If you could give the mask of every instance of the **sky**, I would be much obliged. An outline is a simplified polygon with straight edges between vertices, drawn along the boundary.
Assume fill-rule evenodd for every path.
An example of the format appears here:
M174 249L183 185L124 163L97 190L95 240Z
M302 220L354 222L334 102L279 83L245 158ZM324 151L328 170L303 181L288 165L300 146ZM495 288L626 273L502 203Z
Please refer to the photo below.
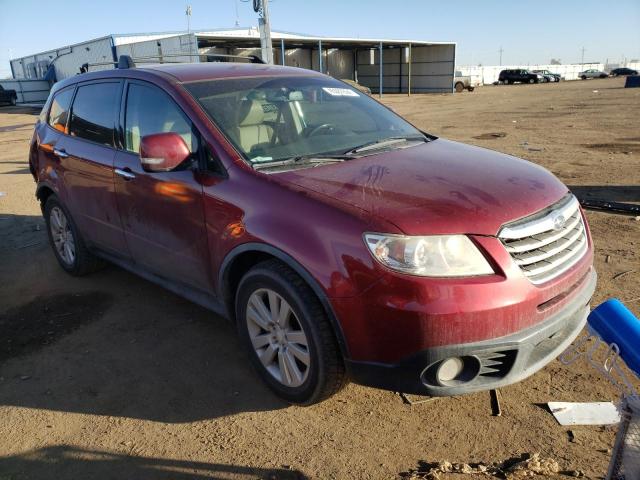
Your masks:
M270 0L272 29L323 36L347 36L369 38L386 38L458 42L457 65L498 65L502 47L502 64L548 64L552 57L566 63L581 62L583 47L585 62L619 62L624 59L640 59L640 0L458 0L454 2L442 0ZM32 0L0 0L0 79L10 75L8 59L32 54L109 34L187 30L185 8L188 3L192 6L191 28L195 30L211 28L233 28L237 21L241 27L257 26L257 17L250 3L243 0L113 0L104 1L62 0L57 2Z

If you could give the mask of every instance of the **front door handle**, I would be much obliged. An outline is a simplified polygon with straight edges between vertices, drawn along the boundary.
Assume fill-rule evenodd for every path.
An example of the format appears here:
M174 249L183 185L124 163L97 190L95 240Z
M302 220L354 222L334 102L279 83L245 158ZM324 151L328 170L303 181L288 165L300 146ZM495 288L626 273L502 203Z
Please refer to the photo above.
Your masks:
M54 147L53 151L54 155L61 158L66 158L70 156L68 155L64 149L59 149Z
M135 174L127 169L122 169L116 168L114 173L122 177L126 180L128 181L133 179L136 177Z

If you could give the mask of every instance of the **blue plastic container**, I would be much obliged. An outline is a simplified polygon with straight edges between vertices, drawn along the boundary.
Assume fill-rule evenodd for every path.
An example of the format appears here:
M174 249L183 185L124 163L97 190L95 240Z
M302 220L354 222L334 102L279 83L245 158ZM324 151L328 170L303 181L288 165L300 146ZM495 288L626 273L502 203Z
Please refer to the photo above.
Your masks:
M631 370L640 378L640 320L617 299L610 299L601 304L591 312L588 318L589 327L600 336L600 338L608 344L615 343L619 348L620 356Z

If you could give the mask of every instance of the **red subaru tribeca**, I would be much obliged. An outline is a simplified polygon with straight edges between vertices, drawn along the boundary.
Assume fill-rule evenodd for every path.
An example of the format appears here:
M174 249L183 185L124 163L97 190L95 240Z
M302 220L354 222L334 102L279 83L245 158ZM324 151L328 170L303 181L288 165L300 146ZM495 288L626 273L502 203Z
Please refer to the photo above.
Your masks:
M87 274L109 261L206 307L234 322L258 374L279 396L293 403L309 404L329 397L350 380L370 386L432 396L455 395L509 385L534 373L556 357L583 328L596 281L589 230L576 198L548 170L511 156L442 139L424 133L376 101L337 79L303 69L239 63L203 63L119 69L82 74L56 84L36 125L29 160L54 254L63 269L73 275Z

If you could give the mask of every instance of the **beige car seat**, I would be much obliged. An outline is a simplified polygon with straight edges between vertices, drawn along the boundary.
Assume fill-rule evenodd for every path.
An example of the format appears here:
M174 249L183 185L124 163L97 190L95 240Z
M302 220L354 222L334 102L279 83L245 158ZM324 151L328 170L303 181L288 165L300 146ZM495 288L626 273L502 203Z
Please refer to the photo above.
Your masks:
M237 114L237 138L239 145L243 151L249 153L254 149L262 145L267 145L270 143L274 133L272 126L264 123L264 111L260 102L252 100L243 100L240 104Z

